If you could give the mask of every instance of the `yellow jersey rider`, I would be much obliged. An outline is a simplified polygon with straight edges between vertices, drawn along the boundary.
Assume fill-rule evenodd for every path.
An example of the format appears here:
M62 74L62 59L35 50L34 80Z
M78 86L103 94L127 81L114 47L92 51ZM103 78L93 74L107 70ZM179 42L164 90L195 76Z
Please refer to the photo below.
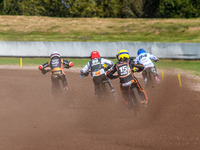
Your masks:
M143 71L144 67L143 65L134 64L134 61L131 59L129 59L129 54L127 50L123 49L119 51L117 55L118 62L115 64L113 68L112 68L107 72L107 76L112 79L119 77L120 81L120 88L124 102L126 103L124 104L129 104L128 100L127 102L125 96L129 94L126 93L128 92L127 88L135 88L137 89L139 94L142 99L141 103L146 104L148 103L148 99L146 93L139 83L139 82L135 76L134 75L132 71L134 67L138 68L137 72ZM118 73L118 76L116 76L112 75L116 72Z

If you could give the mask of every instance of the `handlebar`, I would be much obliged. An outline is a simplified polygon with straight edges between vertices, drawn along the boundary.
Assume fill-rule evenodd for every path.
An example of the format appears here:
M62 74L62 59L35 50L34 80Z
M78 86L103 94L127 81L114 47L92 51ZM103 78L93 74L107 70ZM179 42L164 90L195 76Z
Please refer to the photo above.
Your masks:
M46 74L46 73L51 71L51 69L44 69L44 68L40 71L44 74ZM62 68L68 69L71 67L64 67Z
M133 73L139 72L139 69L134 67L132 70Z
M46 69L43 69L41 70L42 74L45 74L50 71L50 69L44 70Z
M91 74L91 71L89 71L85 73L80 73L80 78L83 78L89 75L90 72Z

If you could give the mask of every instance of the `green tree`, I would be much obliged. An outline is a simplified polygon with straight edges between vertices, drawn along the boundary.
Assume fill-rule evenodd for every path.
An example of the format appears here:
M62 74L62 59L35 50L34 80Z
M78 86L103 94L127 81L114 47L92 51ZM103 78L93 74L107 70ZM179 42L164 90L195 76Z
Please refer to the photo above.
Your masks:
M44 14L45 10L44 6L42 5L42 1L40 0L22 0L18 2L18 6L21 14L23 15L32 16L30 15L35 16L39 16Z
M147 0L121 0L120 2L122 7L121 8L120 13L120 17L127 18L131 18L129 17L134 18L141 17L143 16L145 12L144 13L144 8L146 1Z
M164 0L160 2L159 9L159 16L163 18L185 18L196 17L200 17L200 2L197 0Z
M121 7L119 17L123 18L136 17L135 13L133 12L132 8L134 1L135 0L120 0Z
M18 5L18 1L14 0L3 0L1 3L2 11L1 9L2 13L3 14L10 15L14 15L19 14L20 16L20 11Z
M94 17L96 13L96 2L95 4L94 0L68 0L66 3L67 8L68 10L69 16L74 17Z
M45 15L49 16L58 17L67 17L67 12L66 1L64 0L42 0L43 5L45 9Z
M0 8L1 8L0 12L1 14L14 15L30 15L47 16L54 16L61 17L66 16L66 13L67 9L65 6L64 0L0 0Z
M96 0L96 11L97 17L111 17L115 18L118 17L120 9L121 9L120 1L118 0Z
M118 13L120 8L119 1L120 0L68 0L66 3L67 8L70 16L73 17L118 17Z
M40 16L63 17L110 17L115 18L113 17L126 18L153 18L157 17L164 18L181 18L200 17L200 0L0 0L0 14L13 15L35 15Z
M143 13L142 17L147 18L156 18L159 11L159 5L161 0L149 0L151 1L147 0L146 0L144 4Z
M0 0L0 15L4 14L3 13L3 8L4 10L3 4L3 0Z

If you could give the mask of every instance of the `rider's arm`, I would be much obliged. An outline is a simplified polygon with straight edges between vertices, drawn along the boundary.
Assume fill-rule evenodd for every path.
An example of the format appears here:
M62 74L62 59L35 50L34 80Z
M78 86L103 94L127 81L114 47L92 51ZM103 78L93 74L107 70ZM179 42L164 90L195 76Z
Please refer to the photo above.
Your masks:
M144 65L142 64L137 63L139 64L135 64L133 60L130 60L129 64L130 62L129 66L130 64L131 68L137 67L135 68L139 68L135 71L137 72L141 72L144 68Z
M155 56L150 54L149 57L150 59L155 61L155 62L160 60Z
M140 71L144 70L144 65L140 64L134 64L133 66L139 69L135 72L142 72Z
M41 65L39 65L38 69L41 70L42 70L47 67L49 67L50 63L50 61L47 62Z
M107 70L111 68L114 64L113 61L106 59L102 58L101 61L102 64L107 64L107 68L106 66Z
M75 66L74 65L74 63L67 60L63 59L63 64L68 68Z
M138 58L137 57L133 60L135 64L138 64Z
M107 77L111 79L115 79L119 77L118 76L114 76L114 73L118 70L116 69L116 65L115 63L114 67L111 68L107 73Z
M80 73L87 73L91 67L90 64L90 62L89 62L84 66L85 67L81 69Z
M41 70L41 71L44 75L47 71L43 68L45 68L50 66L50 61L47 62L42 65L39 65L38 69Z

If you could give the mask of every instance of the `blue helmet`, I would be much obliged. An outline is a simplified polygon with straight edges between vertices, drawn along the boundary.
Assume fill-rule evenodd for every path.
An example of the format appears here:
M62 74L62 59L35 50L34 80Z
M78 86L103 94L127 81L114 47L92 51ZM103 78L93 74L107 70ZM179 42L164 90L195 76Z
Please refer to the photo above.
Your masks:
M146 51L142 48L139 49L137 54L140 55L142 53L146 53Z

